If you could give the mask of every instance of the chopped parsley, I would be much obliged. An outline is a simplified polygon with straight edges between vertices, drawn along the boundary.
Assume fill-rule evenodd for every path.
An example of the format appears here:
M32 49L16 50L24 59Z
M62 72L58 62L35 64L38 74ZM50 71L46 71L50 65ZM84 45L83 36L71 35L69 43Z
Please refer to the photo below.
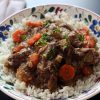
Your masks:
M26 40L27 36L25 35L21 35L21 38L23 41Z
M68 39L68 35L66 33L63 37L64 39Z
M47 34L43 34L42 39L48 41L49 39L49 35Z
M47 44L47 42L43 40L40 39L39 41L35 43L35 45L42 46L48 45Z
M56 52L55 48L51 48L47 54L46 57L48 60L52 60L54 58L56 54Z
M50 26L51 22L52 21L48 20L44 22L43 26L47 28L48 27Z
M83 42L84 40L84 35L82 34L78 34L77 37L79 41Z
M39 41L36 42L35 45L43 46L47 45L47 44L49 40L49 35L45 34L43 34L41 38L40 37Z
M57 27L53 29L53 32L56 33L60 33L61 32L59 27Z

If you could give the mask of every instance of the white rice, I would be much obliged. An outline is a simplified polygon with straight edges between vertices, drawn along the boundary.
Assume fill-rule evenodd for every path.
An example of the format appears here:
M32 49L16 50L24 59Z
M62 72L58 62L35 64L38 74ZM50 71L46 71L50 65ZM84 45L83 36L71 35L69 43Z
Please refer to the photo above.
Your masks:
M4 74L3 75L2 77L5 81L14 83L14 87L18 90L24 93L25 93L30 96L39 97L43 99L44 100L56 99L64 97L62 98L64 98L74 95L76 96L80 94L83 90L89 89L91 87L95 84L95 79L100 76L100 67L99 67L100 65L99 65L95 67L94 68L94 74L87 78L84 78L84 80L79 80L76 82L76 86L75 87L65 86L61 89L55 92L51 93L50 93L48 89L43 90L43 89L36 88L35 86L26 86L24 82L22 82L15 78L15 74L10 70L4 67L1 67L0 69L0 73ZM84 21L79 22L75 20L69 16L64 12L57 14L56 16L55 13L48 13L45 15L46 19L52 20L52 21L54 20L60 23L66 23L66 22L71 25L74 27L72 28L77 28L82 27L87 25L83 22ZM0 46L0 64L4 64L6 58L11 54L10 49L11 49L13 45L12 38L9 37L6 41L2 42ZM24 29L28 27L25 27L25 23L28 19L29 20L33 21L38 19L32 17L31 15L29 18L26 18L22 20L22 23L18 23L13 25L14 26L10 29L10 33L14 32L17 29ZM65 33L69 33L70 32L66 31L62 28L63 34L62 32L63 36ZM50 27L50 29L56 25L52 24ZM100 48L100 43L97 43L98 48ZM99 52L100 54L100 49L98 50ZM58 15L60 15L60 19L59 17Z

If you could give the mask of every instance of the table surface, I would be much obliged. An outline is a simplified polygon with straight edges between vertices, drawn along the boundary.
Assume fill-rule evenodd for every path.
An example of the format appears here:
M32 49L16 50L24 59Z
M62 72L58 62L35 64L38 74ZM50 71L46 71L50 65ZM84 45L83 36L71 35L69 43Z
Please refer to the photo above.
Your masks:
M46 4L57 4L55 3L61 4L59 3L63 4L67 4L74 5L86 8L90 10L95 12L96 13L100 15L100 0L40 0L42 1L38 0L26 0L27 6L27 7L31 7L39 5L43 4L41 5ZM2 99L3 100L13 100L13 99L9 97L0 91L0 100ZM100 94L97 95L90 99L88 100L100 100Z

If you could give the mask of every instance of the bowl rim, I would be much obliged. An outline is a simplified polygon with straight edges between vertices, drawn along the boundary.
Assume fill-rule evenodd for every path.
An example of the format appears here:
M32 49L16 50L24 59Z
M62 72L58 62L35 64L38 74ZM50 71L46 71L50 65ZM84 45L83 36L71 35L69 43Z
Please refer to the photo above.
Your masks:
M18 14L27 10L29 10L34 7L38 8L36 7L49 6L57 6L55 5L60 6L68 6L80 9L85 11L91 13L99 19L100 19L100 15L86 8L74 5L68 4L59 3L53 4L49 3L51 4L46 4L40 5L36 6L38 5L28 8L25 8L12 14L6 18L2 21L0 22L0 26L1 25L6 21L10 19L12 17L17 15ZM21 98L18 96L13 94L5 89L1 86L0 85L0 90L10 97L14 99L22 100L26 100L25 99L21 97ZM84 100L85 100L90 98L100 93L100 89L96 90L95 91L91 93L86 96L81 97L83 98L80 97L75 99L76 100L81 100L79 99Z
M1 20L0 25L13 16L17 15L17 14L22 12L26 10L28 10L34 7L47 6L53 5L51 6L55 5L54 6L56 5L61 6L69 6L77 8L85 11L91 13L99 18L100 18L100 15L96 13L95 12L83 7L78 6L69 4L58 3L56 4L47 4L35 6L29 8L25 8L12 14L6 18L2 21Z
M13 94L2 87L0 85L0 90L5 94L10 97L16 100L25 100L25 99L21 97L21 98L18 96Z

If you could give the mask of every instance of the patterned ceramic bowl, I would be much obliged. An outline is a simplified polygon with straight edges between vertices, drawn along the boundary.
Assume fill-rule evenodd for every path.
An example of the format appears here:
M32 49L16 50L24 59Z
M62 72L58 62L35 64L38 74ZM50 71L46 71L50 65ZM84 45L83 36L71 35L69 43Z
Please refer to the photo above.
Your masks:
M35 15L41 18L41 19L44 18L44 14L48 12L52 12L63 11L63 10L68 13L68 14L76 19L80 20L84 20L87 25L89 26L91 31L93 31L93 34L92 34L98 41L100 44L100 16L86 9L85 9L78 7L67 5L42 5L44 6L39 6L31 8L28 8L21 11L17 13L12 15L6 19L2 22L1 21L0 28L0 44L3 41L7 41L5 40L9 37L7 37L7 34L3 34L6 32L4 31L9 31L9 29L13 24L14 23L19 22L25 17L31 15ZM36 100L40 98L36 98L28 96L27 96L15 90L14 86L12 85L14 84L10 84L6 82L2 79L2 74L0 74L0 87L1 91L2 91L6 94L15 99L22 100L33 100L31 99ZM95 95L99 93L100 93L100 81L99 83L100 77L98 80L93 87L92 87L86 91L82 92L80 95L73 99L75 99L80 100L87 99L94 96Z

